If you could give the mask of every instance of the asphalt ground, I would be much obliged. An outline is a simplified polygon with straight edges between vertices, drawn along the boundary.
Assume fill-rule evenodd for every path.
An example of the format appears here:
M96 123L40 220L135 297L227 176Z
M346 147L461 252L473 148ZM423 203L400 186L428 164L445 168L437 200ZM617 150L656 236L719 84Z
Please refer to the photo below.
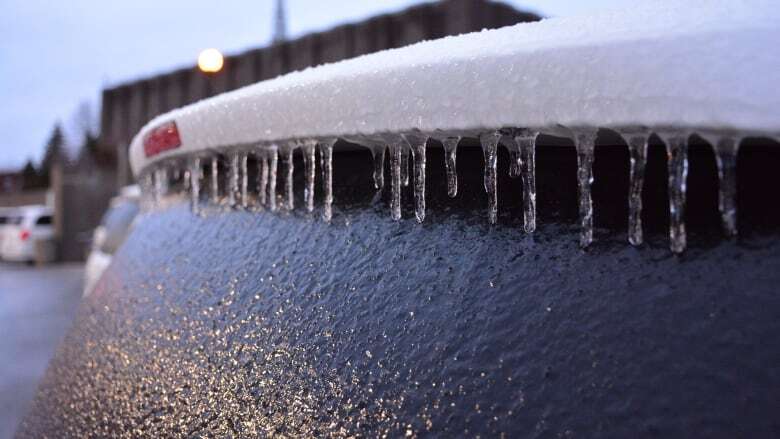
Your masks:
M81 299L83 271L83 264L54 265L42 268L0 262L0 438L11 438L19 421L27 409L35 393L37 385L64 334L71 325Z

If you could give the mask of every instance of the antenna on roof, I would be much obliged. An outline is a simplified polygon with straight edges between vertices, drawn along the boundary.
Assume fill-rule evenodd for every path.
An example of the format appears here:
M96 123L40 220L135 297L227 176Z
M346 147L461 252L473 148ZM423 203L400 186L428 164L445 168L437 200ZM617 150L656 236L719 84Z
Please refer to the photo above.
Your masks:
M285 8L284 0L277 0L276 3L275 15L274 28L273 43L277 43L285 41L287 39Z

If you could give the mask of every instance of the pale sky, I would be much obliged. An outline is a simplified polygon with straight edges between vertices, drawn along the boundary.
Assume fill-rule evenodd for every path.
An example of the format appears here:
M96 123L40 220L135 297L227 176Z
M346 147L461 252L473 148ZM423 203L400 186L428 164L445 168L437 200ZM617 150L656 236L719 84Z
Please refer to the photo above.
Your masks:
M212 46L228 54L266 45L271 39L274 0L66 0L0 0L0 155L0 170L22 166L29 158L39 160L54 123L61 120L67 132L73 125L74 113L81 102L90 101L97 118L100 90L105 86L193 64L200 50ZM416 0L287 0L288 35L293 37L421 3ZM575 15L598 9L619 7L626 0L506 0L507 4L547 16Z

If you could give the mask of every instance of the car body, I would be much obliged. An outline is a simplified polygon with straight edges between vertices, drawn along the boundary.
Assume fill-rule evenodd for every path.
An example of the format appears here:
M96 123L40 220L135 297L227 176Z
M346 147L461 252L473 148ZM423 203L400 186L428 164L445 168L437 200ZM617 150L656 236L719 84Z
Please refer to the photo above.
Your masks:
M80 310L79 318L52 361L18 437L76 436L201 437L778 437L779 365L780 205L770 202L780 162L780 148L753 137L740 144L740 242L724 242L718 229L718 209L729 201L728 184L715 184L728 168L729 138L704 148L700 121L720 121L718 136L776 116L777 104L758 117L705 114L722 106L709 100L722 91L744 94L746 100L722 101L729 110L764 111L753 96L780 98L773 83L754 71L742 75L740 61L767 54L769 33L752 27L723 40L743 42L750 52L730 49L707 23L722 22L725 30L740 28L731 18L745 8L749 26L780 15L771 7L735 8L726 0L689 11L668 7L581 19L550 20L522 29L492 31L430 43L278 78L162 115L136 136L129 153L135 174L144 185L144 214ZM668 116L679 132L667 137L666 126L626 143L617 130L631 108L631 122L647 127ZM646 244L634 248L625 243L632 215L646 224ZM554 122L542 136L524 129L549 116ZM351 148L354 133L366 134L365 151ZM692 239L690 252L676 257L686 246L684 216ZM319 146L322 189L318 191L315 146ZM692 63L694 69L669 68L671 59ZM385 178L385 150L390 149L391 178ZM746 83L768 86L754 96ZM587 47L603 35L620 38ZM717 68L731 56L736 56L731 69ZM565 145L549 138L567 136ZM639 191L635 205L626 198Z
M140 191L137 186L130 186L122 189L120 194L112 199L109 207L99 225L93 233L91 249L85 265L84 296L89 295L104 272L110 264L114 254L129 235L133 221L139 212Z
M53 211L48 207L41 205L21 206L10 216L2 229L2 242L0 248L0 255L3 260L19 262L31 262L35 260L36 242L44 240L50 240L54 238Z
M4 232L5 229L8 225L11 218L12 217L16 216L16 209L14 208L0 207L0 249L2 249L2 244ZM0 261L2 257L0 254Z

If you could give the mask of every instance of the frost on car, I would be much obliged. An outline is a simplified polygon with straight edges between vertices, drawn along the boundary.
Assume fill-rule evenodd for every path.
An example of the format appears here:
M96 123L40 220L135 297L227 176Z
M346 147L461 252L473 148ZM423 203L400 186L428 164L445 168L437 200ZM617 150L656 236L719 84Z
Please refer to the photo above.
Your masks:
M32 410L21 427L21 436L355 436L768 437L777 436L779 320L780 207L767 197L777 182L780 93L773 75L779 68L777 10L769 1L708 1L705 6L640 5L626 11L546 21L430 42L308 70L261 83L161 115L138 134L131 150L132 165L144 191L143 212L132 234L81 310L80 318L53 360Z

